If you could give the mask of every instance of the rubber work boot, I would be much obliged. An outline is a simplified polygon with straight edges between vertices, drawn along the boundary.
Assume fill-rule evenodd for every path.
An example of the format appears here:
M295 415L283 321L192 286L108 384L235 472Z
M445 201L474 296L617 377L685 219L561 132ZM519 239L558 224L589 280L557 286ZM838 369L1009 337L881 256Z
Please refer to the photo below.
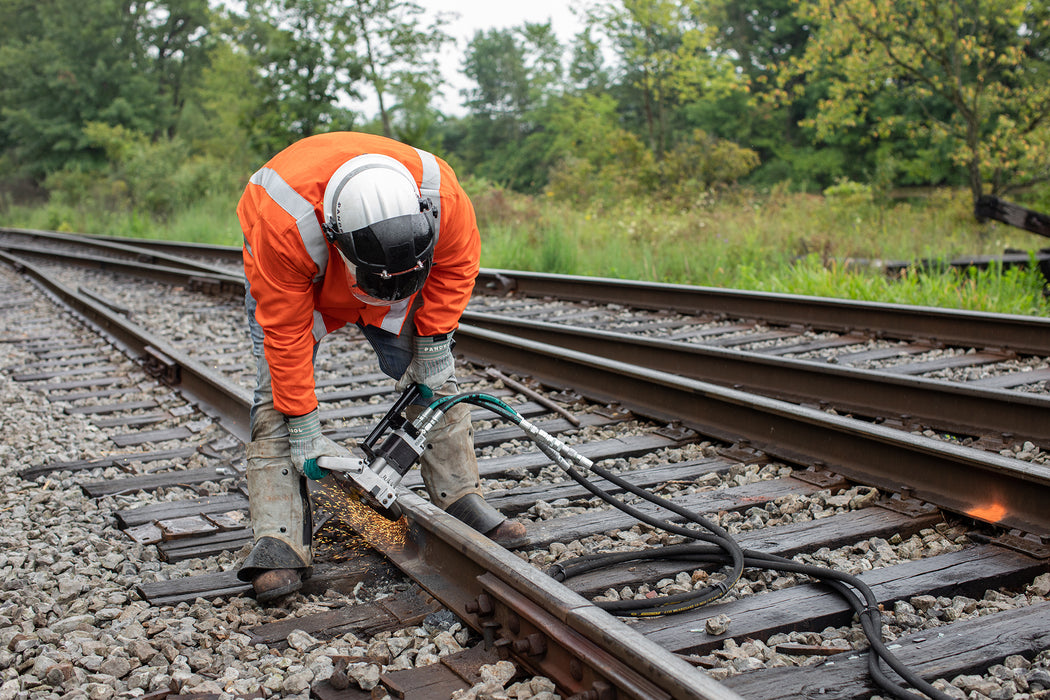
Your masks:
M282 569L272 569L264 570L251 581L258 601L262 603L267 603L279 599L300 589L302 585L302 578L298 569L286 568Z
M499 525L488 532L484 533L489 539L509 550L517 549L529 544L529 538L524 524L516 520L505 518Z
M432 502L443 510L469 492L481 495L477 461L474 448L469 406L461 403L451 407L428 435L424 451L420 459L420 470L423 481ZM412 405L406 409L406 417L413 421L421 412L423 407Z
M445 508L446 512L484 535L496 543L508 549L515 549L526 545L529 541L524 524L507 518L486 502L478 493L468 493Z
M431 500L436 505L501 545L510 548L520 547L528 543L524 525L507 519L497 510L485 502L481 494L478 466L474 447L469 405L461 403L452 407L429 434L420 462L421 475ZM422 407L413 405L406 408L406 418L413 420L422 412Z
M248 446L246 471L250 509L255 545L237 573L239 579L252 582L258 601L266 602L293 592L301 587L301 580L312 561L311 539L311 514L306 479L296 471L290 460L290 448L286 436L253 440Z

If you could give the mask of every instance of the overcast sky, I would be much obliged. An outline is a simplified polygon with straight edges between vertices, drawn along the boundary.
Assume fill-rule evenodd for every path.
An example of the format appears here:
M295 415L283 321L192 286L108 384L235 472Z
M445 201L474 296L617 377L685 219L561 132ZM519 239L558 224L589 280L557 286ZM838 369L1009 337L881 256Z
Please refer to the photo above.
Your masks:
M537 22L552 21L555 29L564 40L570 38L578 25L567 0L525 0L516 2L485 0L428 0L423 5L427 11L457 13L460 18L449 25L448 31L452 36L469 38L477 29L502 28L519 25L526 21Z
M445 98L440 107L447 114L462 114L460 91L467 86L460 76L462 60L467 43L477 30L518 26L526 22L545 22L550 20L560 40L565 44L580 30L581 25L570 9L571 0L452 0L428 0L420 4L429 12L457 13L459 17L451 21L445 28L446 32L456 40L456 48L446 52L442 62L442 71L449 85L445 89Z

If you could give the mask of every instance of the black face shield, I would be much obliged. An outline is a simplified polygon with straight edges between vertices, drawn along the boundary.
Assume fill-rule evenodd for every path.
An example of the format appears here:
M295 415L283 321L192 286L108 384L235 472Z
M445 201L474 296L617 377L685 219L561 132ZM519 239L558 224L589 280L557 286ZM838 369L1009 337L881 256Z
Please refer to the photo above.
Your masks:
M373 303L388 304L405 299L422 289L430 270L430 260L417 262L417 267L407 271L391 274L383 272L373 273L362 268L355 268L348 262L348 274L356 280L352 288L355 295L363 301Z
M421 213L400 216L380 221L348 233L340 232L332 221L324 227L327 238L337 246L346 263L355 294L367 302L388 304L407 298L421 289L430 271L435 243L435 234L429 200L421 200Z

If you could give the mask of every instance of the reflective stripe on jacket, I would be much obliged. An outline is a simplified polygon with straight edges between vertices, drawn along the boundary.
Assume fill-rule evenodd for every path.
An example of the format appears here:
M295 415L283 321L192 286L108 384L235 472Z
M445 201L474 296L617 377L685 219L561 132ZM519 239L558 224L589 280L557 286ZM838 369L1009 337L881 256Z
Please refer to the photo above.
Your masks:
M449 164L429 153L380 136L347 132L337 132L304 138L279 153L252 176L236 209L244 236L244 271L258 305L255 317L265 332L265 353L272 377L275 408L287 415L302 415L316 408L312 357L314 344L327 333L348 323L363 323L400 335L415 296L389 307L367 306L350 293L344 262L322 233L323 197L328 180L341 164L358 155L373 153L391 156L404 164L420 186L421 194L431 199L439 211L439 234L430 275L420 293L422 300L414 315L415 330L422 336L454 331L471 294L479 267L480 243L474 209Z

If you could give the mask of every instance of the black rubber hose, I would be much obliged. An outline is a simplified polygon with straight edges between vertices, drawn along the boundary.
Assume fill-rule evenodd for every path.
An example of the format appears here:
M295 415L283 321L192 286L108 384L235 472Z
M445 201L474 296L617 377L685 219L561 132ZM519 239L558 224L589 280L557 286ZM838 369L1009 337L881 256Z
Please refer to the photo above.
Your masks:
M649 515L607 493L585 478L569 464L559 464L571 477L590 491L615 507L640 521L659 529L693 539L711 542L727 555L726 581L693 592L645 600L598 601L594 603L607 611L641 617L682 612L707 604L723 596L741 576L744 568L743 554L736 542L729 535L710 534L664 521ZM696 522L692 515L685 515L688 520Z
M654 495L593 464L587 466L600 476L623 489L674 513L708 531L684 527L651 516L613 496L586 478L561 454L551 446L537 441L538 448L578 483L593 494L634 518L655 528L688 538L714 543L727 553L729 560L725 569L725 581L695 591L653 599L610 601L595 601L596 605L610 612L636 617L644 617L682 612L708 604L724 596L740 577L744 568L743 555L738 545L723 528L695 513ZM462 401L485 407L517 425L521 424L523 418L503 402L486 395L469 393L437 399L432 405L446 411L453 405Z
M723 528L700 515L640 488L594 464L585 465L593 472L624 490L680 516L685 520L708 530L709 534L655 518L625 503L587 479L556 449L537 441L539 449L587 490L604 501L650 526L689 538L710 543L705 545L673 545L659 549L590 555L576 559L570 564L556 564L548 572L558 581L618 563L643 559L678 560L699 563L722 563L730 573L731 583L722 582L691 593L662 597L657 601L603 601L596 604L610 611L635 616L665 615L695 608L724 596L740 576L744 567L803 574L825 584L844 598L857 615L869 643L868 669L874 683L883 690L903 700L917 700L919 696L901 687L886 675L879 664L881 659L906 683L936 700L952 700L950 696L940 691L905 666L882 642L882 620L877 600L869 587L857 577L831 569L799 563L792 559L741 548ZM459 402L467 402L489 409L518 426L524 419L505 403L486 394L468 393L437 399L430 405L444 411Z
M843 597L858 616L871 646L868 663L870 672L877 685L898 697L912 699L919 696L900 688L886 676L877 663L880 658L910 685L939 700L950 698L910 670L894 656L881 640L882 621L878 603L868 586L855 576L831 569L800 563L793 560L752 550L743 550L745 567L806 575L830 587ZM725 554L720 548L707 545L673 545L659 549L590 555L573 560L569 563L554 565L549 572L556 580L561 581L614 564L643 560L667 560L688 561L699 564L724 562Z

